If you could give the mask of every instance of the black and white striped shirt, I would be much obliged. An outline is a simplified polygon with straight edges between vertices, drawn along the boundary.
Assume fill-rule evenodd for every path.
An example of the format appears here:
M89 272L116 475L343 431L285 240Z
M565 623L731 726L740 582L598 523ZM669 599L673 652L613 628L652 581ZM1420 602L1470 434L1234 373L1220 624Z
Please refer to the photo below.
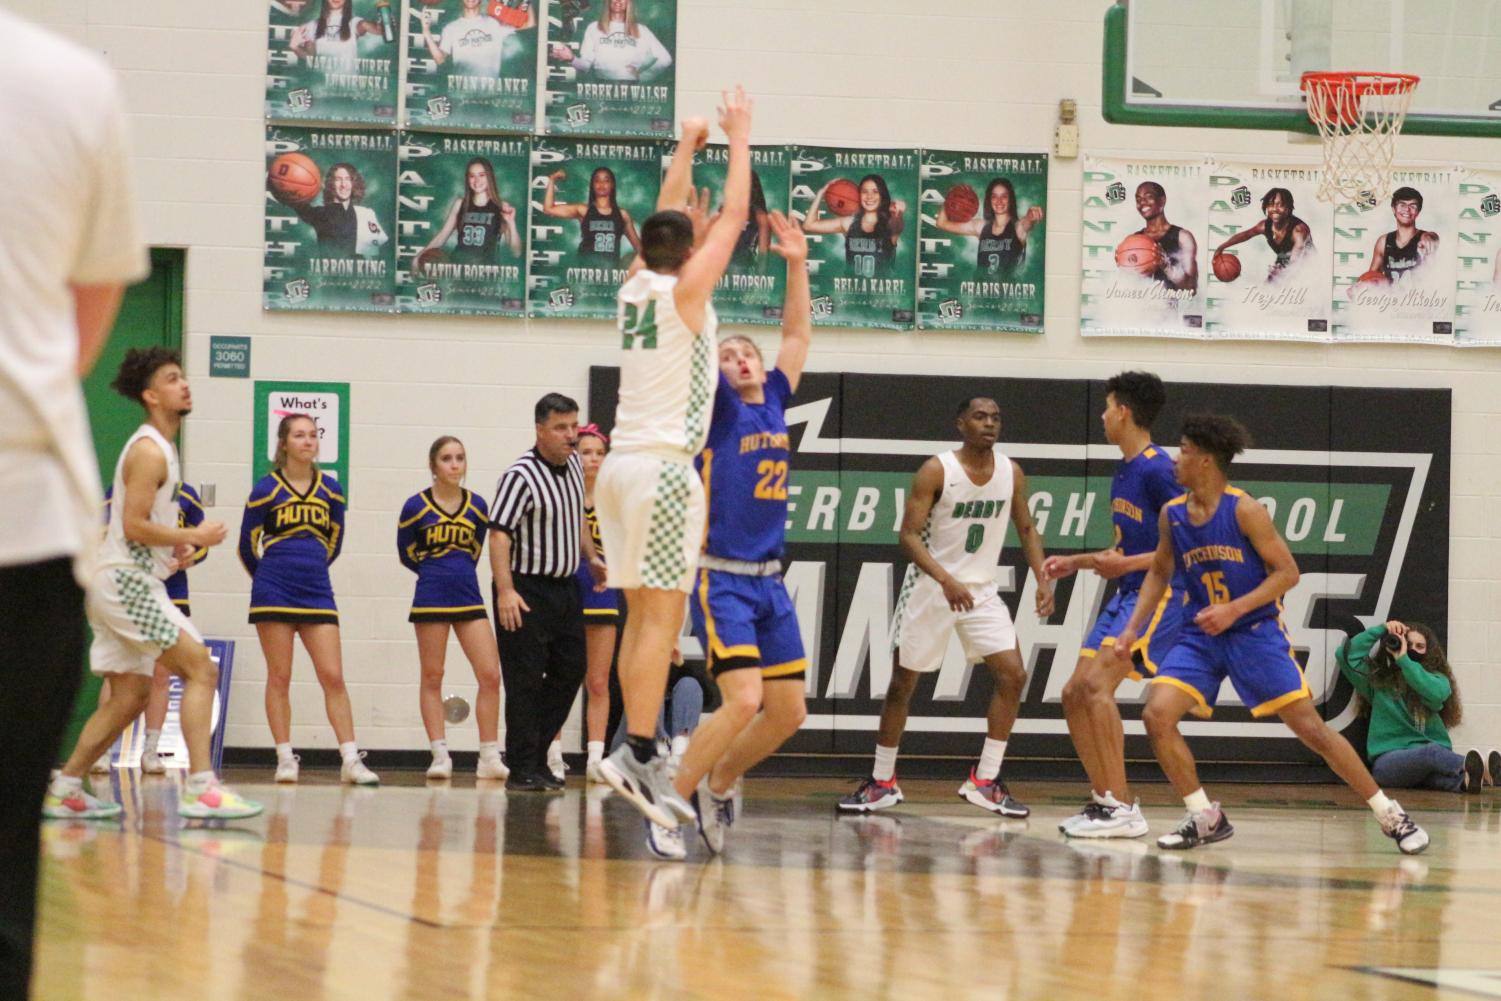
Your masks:
M507 533L512 540L510 563L511 573L567 578L576 572L581 560L581 534L583 522L584 490L581 464L577 455L572 453L564 465L555 466L547 462L534 447L519 458L500 477L491 511L491 528Z

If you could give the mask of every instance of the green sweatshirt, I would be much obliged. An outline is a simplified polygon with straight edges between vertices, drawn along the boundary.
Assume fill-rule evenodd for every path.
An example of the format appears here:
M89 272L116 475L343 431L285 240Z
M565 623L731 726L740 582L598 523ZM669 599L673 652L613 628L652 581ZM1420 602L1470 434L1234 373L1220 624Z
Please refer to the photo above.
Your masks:
M1370 683L1368 655L1385 634L1385 625L1375 625L1341 645L1336 653L1337 664L1356 691L1370 703L1371 711L1367 748L1368 756L1373 760L1386 752L1434 743L1452 749L1451 740L1439 714L1452 693L1451 683L1444 675L1430 672L1406 655L1396 660L1405 681L1419 696L1430 711L1425 727L1420 728L1407 707L1400 688L1374 689Z

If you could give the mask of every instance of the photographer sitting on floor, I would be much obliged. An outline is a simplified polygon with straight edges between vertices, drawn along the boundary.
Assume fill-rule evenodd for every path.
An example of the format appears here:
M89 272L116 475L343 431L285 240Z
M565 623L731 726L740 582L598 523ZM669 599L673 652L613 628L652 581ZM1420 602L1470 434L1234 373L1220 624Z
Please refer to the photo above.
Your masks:
M1447 729L1460 723L1463 706L1443 647L1430 626L1393 620L1369 628L1342 643L1335 655L1340 669L1369 708L1370 722L1367 750L1373 776L1383 788L1424 788L1451 791L1480 792L1485 765L1479 752L1473 749L1463 756L1454 752Z

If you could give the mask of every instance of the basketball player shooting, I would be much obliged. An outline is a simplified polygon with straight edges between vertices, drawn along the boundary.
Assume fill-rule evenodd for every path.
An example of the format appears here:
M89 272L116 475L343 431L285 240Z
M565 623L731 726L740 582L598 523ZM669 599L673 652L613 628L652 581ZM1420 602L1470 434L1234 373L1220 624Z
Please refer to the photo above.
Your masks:
M696 244L694 219L681 209L689 203L692 151L707 138L698 122L688 122L653 215L642 224L640 263L619 291L618 323L623 348L613 450L603 463L596 486L596 502L611 587L623 589L629 611L620 652L620 679L628 734L626 742L600 764L601 776L650 820L669 829L694 818L692 807L674 790L656 753L655 731L674 642L680 633L706 522L706 499L692 462L707 438L717 384L716 321L711 292L726 270L749 213L751 102L739 86L726 96L718 118L730 149L722 210Z

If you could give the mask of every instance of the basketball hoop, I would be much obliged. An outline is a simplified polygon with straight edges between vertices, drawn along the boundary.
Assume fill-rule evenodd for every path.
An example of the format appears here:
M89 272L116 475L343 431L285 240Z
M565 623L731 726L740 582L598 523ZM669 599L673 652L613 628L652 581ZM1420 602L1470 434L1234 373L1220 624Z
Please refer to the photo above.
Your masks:
M1325 201L1374 206L1389 193L1391 168L1397 138L1404 122L1413 92L1419 80L1417 75L1380 72L1305 72L1299 86L1306 96L1307 112L1324 142L1325 166L1318 197Z

